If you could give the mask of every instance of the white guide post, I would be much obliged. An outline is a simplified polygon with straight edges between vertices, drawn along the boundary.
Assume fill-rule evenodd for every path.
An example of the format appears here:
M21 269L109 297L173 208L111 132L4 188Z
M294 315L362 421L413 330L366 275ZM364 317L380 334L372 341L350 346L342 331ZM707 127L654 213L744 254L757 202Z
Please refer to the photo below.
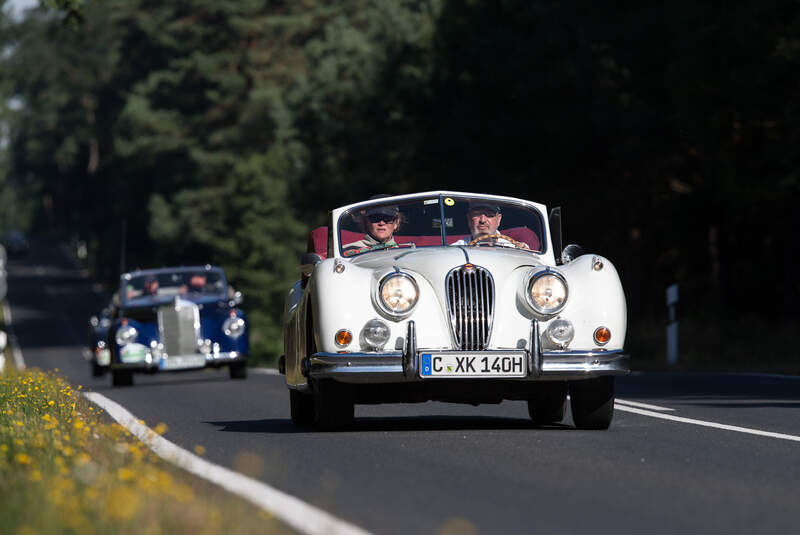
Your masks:
M678 342L678 326L677 309L679 297L679 290L677 284L673 284L666 288L667 321L666 332L666 353L668 365L673 366L678 363L678 353L679 349Z

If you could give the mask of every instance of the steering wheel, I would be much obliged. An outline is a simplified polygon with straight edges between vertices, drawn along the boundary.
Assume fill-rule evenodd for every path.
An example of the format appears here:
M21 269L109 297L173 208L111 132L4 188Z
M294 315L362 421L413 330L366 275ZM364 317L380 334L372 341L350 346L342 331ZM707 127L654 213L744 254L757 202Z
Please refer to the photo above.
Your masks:
M508 241L513 244L516 248L525 249L529 249L528 245L522 242L517 241L510 237L499 233L483 235L477 237L473 239L469 242L468 246L473 246L477 244L486 240L494 238L499 239L503 239Z

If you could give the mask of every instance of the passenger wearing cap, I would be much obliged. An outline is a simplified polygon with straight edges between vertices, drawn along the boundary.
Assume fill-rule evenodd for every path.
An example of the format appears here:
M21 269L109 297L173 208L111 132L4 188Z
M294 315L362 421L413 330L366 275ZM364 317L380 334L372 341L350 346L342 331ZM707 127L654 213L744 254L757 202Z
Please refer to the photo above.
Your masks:
M362 225L365 231L364 239L344 245L344 254L347 256L364 252L377 248L386 248L398 246L393 236L399 226L400 220L400 213L398 207L393 205L368 208L362 216Z
M467 213L467 222L471 236L469 239L462 239L455 242L451 245L470 245L471 242L475 245L484 245L528 248L527 245L521 242L514 242L510 241L501 235L498 231L502 217L500 206L489 202L483 202L477 201L469 203Z

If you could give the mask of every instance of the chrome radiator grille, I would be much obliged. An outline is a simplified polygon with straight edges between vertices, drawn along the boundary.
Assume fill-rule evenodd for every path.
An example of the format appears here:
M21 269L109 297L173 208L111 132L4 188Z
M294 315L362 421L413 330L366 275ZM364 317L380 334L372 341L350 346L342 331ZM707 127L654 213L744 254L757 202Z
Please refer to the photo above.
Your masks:
M468 263L451 271L445 279L448 309L450 316L452 330L456 343L457 349L466 351L473 350L482 350L486 348L491 332L494 309L494 285L492 277L488 270Z
M177 299L171 304L158 308L158 319L159 333L167 355L184 355L196 353L200 326L198 305L188 301Z

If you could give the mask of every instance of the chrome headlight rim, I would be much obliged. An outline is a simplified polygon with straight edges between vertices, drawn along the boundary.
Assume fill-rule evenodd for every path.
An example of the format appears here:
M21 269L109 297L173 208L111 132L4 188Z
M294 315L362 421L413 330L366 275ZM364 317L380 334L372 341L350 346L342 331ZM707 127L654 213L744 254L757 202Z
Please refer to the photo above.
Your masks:
M569 286L563 274L550 268L544 270L535 272L530 275L525 287L525 293L526 301L533 311L542 316L547 317L551 317L561 312L567 304L569 297ZM531 293L534 283L545 276L551 276L560 281L564 288L564 297L560 305L550 309L546 309L538 305L534 300Z
M224 321L222 327L223 333L227 336L233 339L237 339L244 334L246 327L245 320L238 316L231 316Z
M138 332L136 328L130 325L126 325L120 327L115 334L115 340L118 346L124 346L128 344L133 343L137 340L138 336Z
M419 301L419 286L414 277L406 272L396 271L388 274L381 278L377 287L376 301L382 313L393 319L399 319L404 318L412 313ZM411 282L415 292L413 301L407 310L399 312L391 309L385 302L383 298L383 290L385 285L391 280L399 277L403 278Z

